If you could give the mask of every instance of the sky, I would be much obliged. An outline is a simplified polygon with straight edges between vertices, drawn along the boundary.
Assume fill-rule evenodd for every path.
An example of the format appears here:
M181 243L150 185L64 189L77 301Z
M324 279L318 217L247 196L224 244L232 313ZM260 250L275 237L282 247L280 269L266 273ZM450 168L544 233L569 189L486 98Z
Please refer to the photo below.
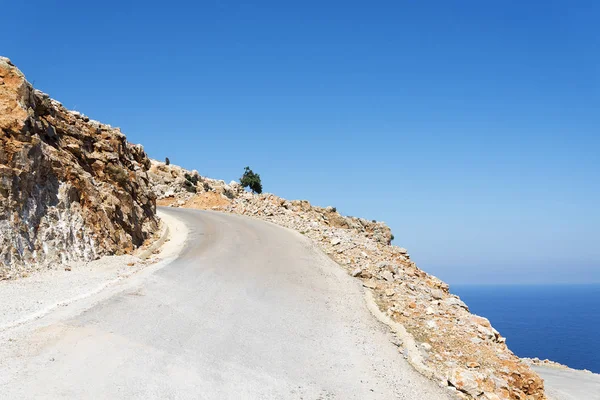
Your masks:
M600 2L594 1L230 1L33 1L4 3L0 39L0 54L9 57L35 86L70 108L122 129L132 143L142 143L150 157L198 170L203 176L237 181L247 165L261 175L264 190L289 199L308 199L313 205L334 206L343 214L385 221L393 229L395 244L406 247L421 268L451 283L600 283Z

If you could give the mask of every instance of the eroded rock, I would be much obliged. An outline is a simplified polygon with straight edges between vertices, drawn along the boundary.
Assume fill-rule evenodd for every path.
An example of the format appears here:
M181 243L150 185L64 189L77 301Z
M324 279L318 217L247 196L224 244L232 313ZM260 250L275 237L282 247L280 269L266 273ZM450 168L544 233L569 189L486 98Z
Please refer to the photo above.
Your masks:
M0 279L15 278L36 269L69 261L90 260L106 254L124 254L141 245L157 227L155 212L155 196L149 187L146 172L150 162L140 146L130 145L119 130L90 120L79 113L69 111L46 94L33 89L19 70L7 58L0 58L0 143Z

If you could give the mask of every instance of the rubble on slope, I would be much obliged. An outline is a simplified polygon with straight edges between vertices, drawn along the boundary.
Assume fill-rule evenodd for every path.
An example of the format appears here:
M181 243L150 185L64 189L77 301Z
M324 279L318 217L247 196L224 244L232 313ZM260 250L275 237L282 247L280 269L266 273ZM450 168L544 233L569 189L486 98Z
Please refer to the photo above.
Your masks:
M107 254L124 254L141 245L157 228L155 213L155 196L149 186L145 171L151 166L142 146L129 144L119 129L92 120L78 112L68 110L47 95L33 88L18 69L6 58L0 57L0 280L18 277L43 267L72 261L91 260Z
M182 188L184 175L191 173L179 167L152 161L151 180L154 186L160 188L158 195L164 205L179 207L192 207L199 204L204 208L257 217L296 230L319 244L323 251L355 277L362 280L364 286L371 290L378 307L394 321L401 324L414 340L415 346L410 349L411 343L398 340L399 350L412 362L421 364L419 370L446 386L462 399L482 399L545 400L543 380L507 348L505 338L493 328L487 319L470 313L467 305L450 292L447 284L419 269L411 259L406 249L391 245L391 231L384 223L351 217L343 217L332 207L320 208L301 200L289 201L270 194L255 195L244 191L238 183L221 181L200 177L194 193Z
M557 362L547 359L531 358L525 357L520 359L529 365L540 366L565 370L577 371L591 374L595 373L591 371L586 369L579 370Z

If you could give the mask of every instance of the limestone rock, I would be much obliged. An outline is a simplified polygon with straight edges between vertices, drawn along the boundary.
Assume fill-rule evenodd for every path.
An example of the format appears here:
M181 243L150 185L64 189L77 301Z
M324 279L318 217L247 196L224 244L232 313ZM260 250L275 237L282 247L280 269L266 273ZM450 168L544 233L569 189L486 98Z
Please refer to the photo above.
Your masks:
M150 163L142 147L129 144L119 130L93 121L79 113L69 111L46 94L33 89L19 70L7 58L0 58L0 191L0 279L14 278L39 268L69 261L90 260L106 254L124 254L141 245L157 227L155 212L155 197L148 184L146 171Z
M475 373L462 369L454 369L449 372L448 378L448 382L458 390L458 391L466 393L474 398L477 398L484 393L481 389L478 381L482 379Z
M389 282L391 282L395 279L394 278L393 274L389 271L386 270L381 274L382 278Z
M445 298L444 303L449 306L454 306L462 308L466 310L468 310L468 306L461 300L457 297L450 297L446 299Z

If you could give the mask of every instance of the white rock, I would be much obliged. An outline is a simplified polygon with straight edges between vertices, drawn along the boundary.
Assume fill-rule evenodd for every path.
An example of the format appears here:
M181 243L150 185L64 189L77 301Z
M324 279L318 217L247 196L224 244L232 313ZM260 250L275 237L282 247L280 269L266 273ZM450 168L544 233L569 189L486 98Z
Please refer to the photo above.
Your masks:
M382 273L381 274L381 275L386 281L391 282L395 279L394 278L393 274L389 271L388 272L387 270Z
M446 305L450 306L454 306L463 308L467 310L468 310L468 307L463 301L456 297L449 297L443 301Z

